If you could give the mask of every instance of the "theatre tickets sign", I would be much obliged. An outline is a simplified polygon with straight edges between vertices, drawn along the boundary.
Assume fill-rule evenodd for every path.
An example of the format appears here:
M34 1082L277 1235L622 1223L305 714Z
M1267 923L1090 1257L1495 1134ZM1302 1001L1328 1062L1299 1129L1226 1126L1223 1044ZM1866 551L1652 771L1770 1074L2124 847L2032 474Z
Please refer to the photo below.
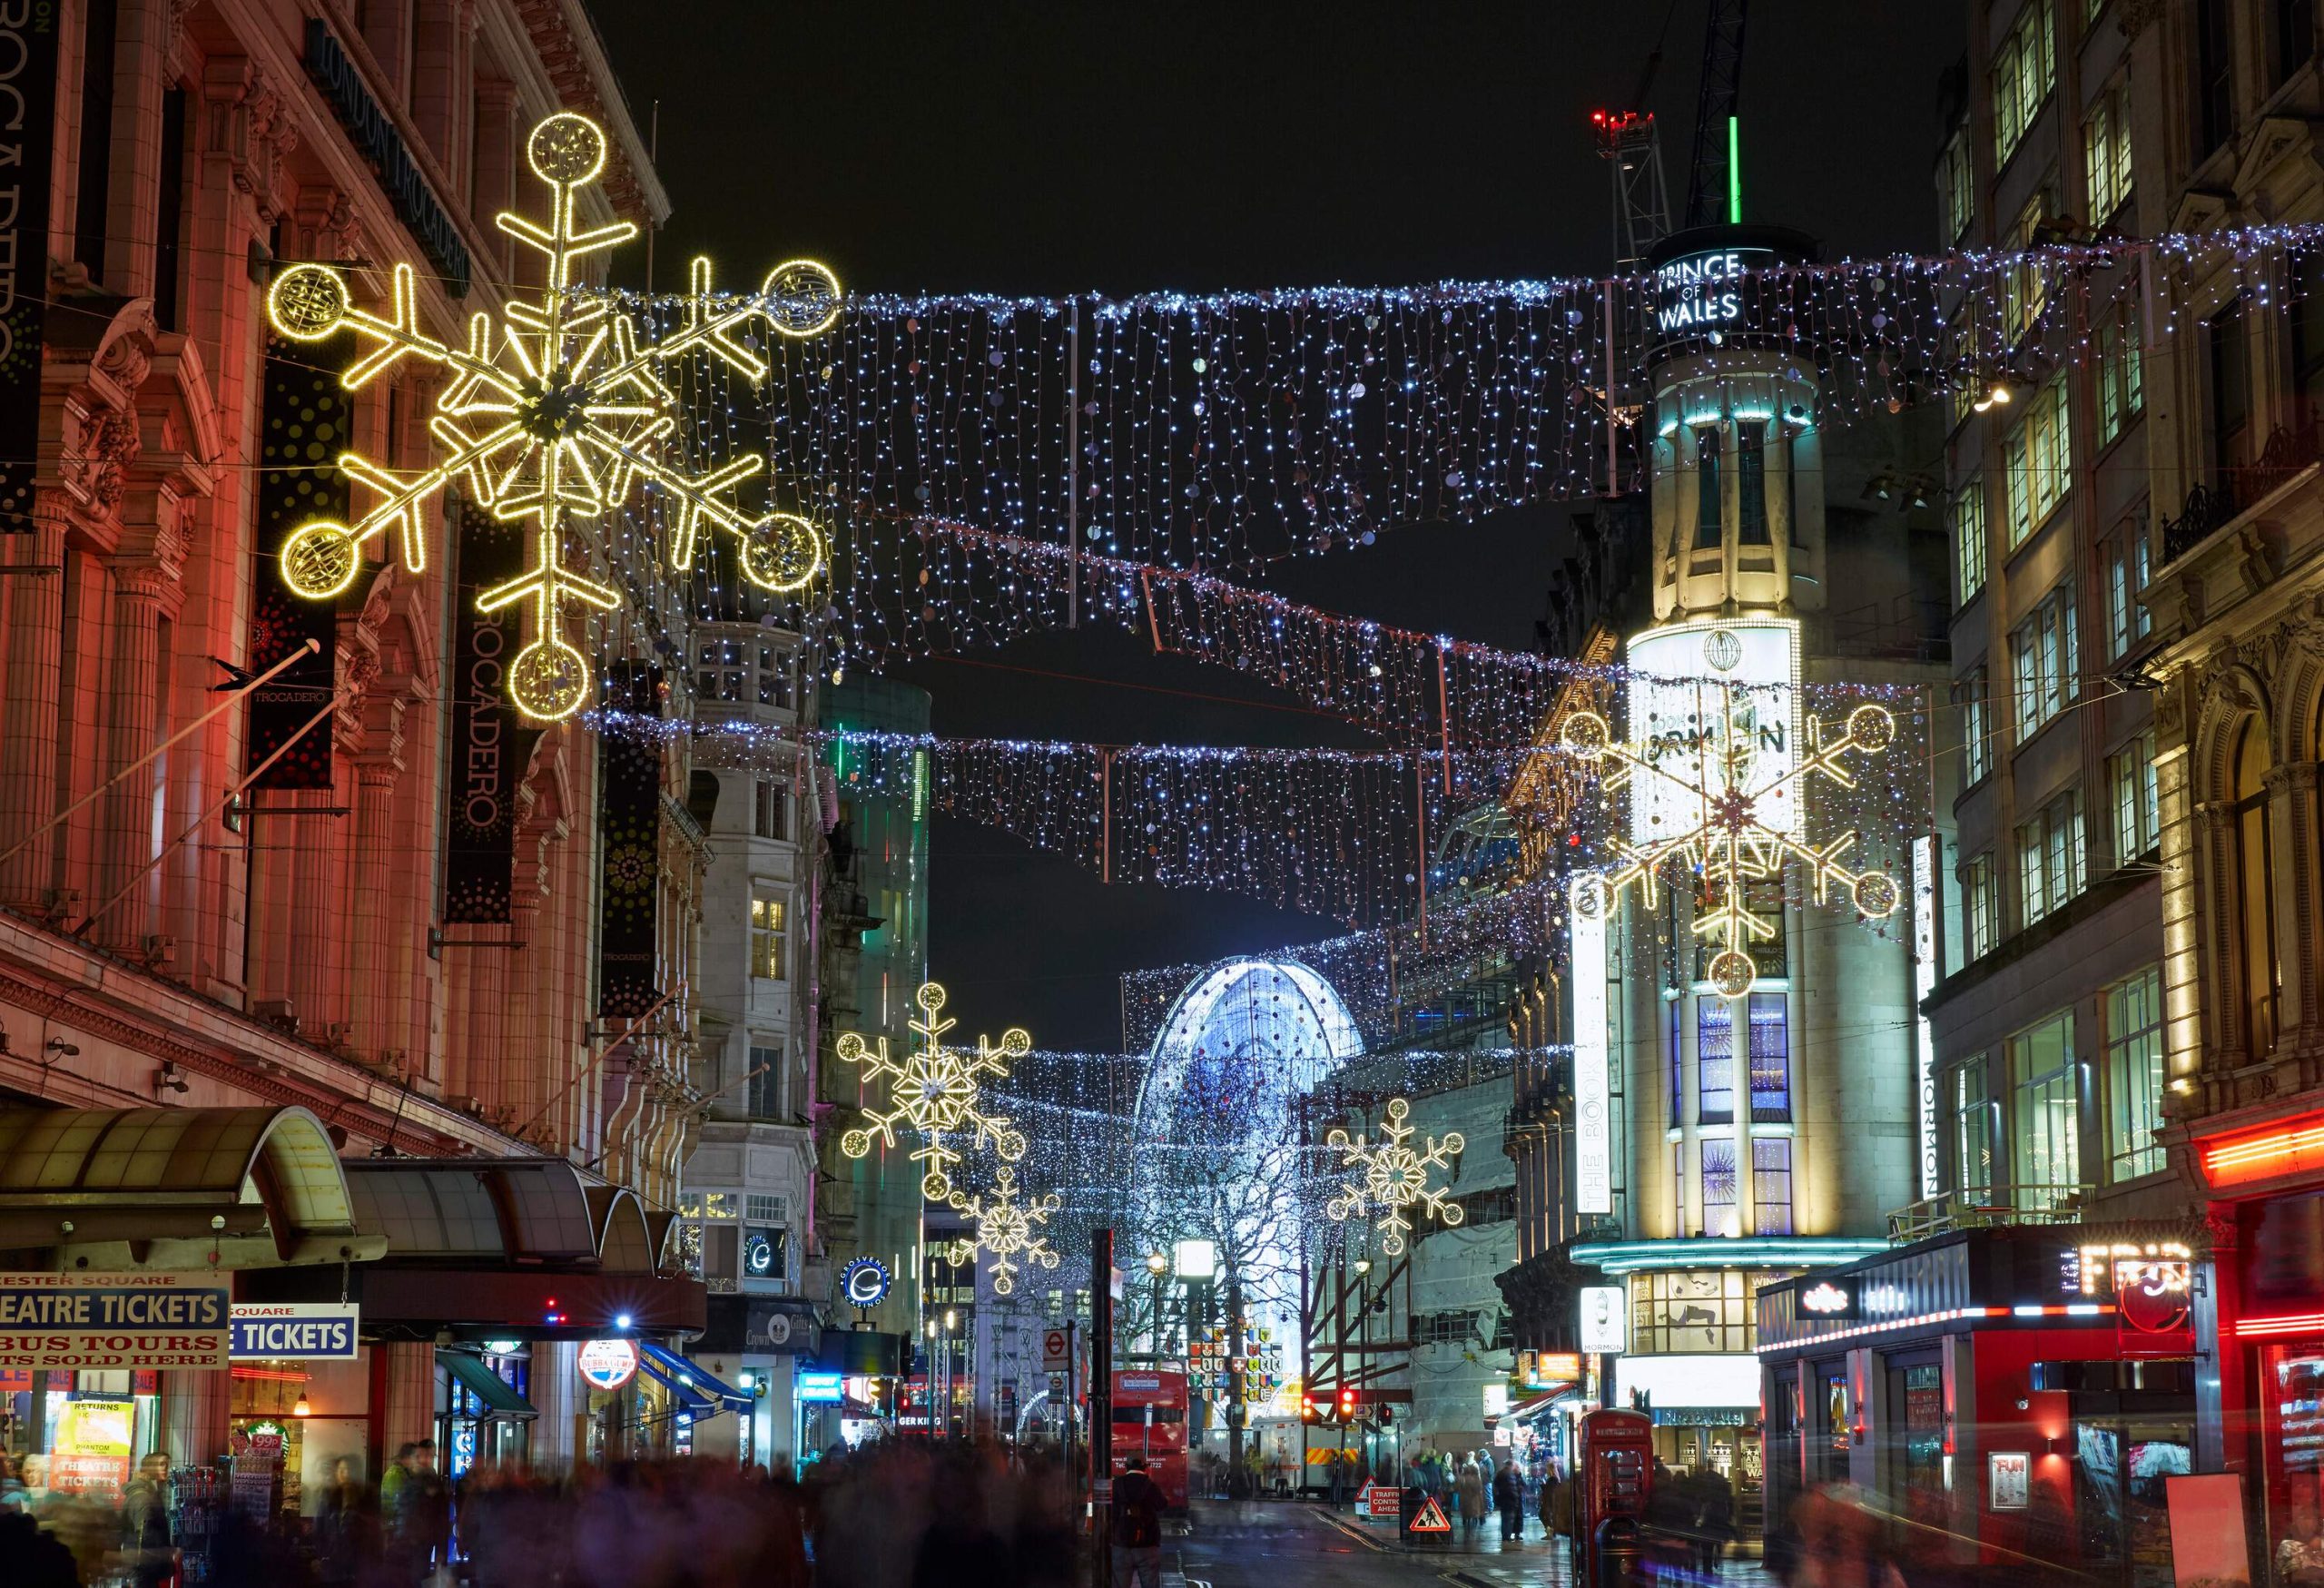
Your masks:
M223 1369L229 1365L231 1306L230 1276L221 1273L0 1273L0 1368L105 1370L173 1368Z

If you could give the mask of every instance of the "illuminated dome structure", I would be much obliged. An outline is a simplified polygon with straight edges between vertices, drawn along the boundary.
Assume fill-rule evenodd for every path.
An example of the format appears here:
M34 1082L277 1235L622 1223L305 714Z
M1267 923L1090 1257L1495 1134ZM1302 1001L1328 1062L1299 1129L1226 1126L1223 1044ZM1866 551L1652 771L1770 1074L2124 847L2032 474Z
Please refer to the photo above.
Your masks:
M1216 1243L1219 1285L1239 1279L1251 1316L1287 1322L1297 1316L1300 1203L1298 1100L1364 1049L1344 1001L1316 972L1295 962L1237 958L1200 972L1172 1005L1156 1037L1137 1102L1132 1166L1133 1257L1190 1238Z

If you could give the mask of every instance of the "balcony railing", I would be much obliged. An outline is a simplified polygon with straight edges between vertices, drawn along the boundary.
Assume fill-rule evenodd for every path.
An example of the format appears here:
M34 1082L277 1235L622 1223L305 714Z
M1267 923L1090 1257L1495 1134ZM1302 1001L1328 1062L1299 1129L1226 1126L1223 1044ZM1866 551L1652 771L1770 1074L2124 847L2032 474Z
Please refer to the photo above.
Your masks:
M2218 481L2197 484L2185 498L2180 517L2162 523L2162 562L2166 567L2267 497L2304 469L2324 458L2324 426L2312 418L2295 427L2278 426L2270 435L2256 463L2221 470Z
M1904 1244L1957 1230L1998 1226L2033 1226L2078 1223L2083 1199L2096 1188L2089 1185L2021 1185L2006 1189L1952 1191L1915 1202L1887 1215L1888 1237L1892 1243Z

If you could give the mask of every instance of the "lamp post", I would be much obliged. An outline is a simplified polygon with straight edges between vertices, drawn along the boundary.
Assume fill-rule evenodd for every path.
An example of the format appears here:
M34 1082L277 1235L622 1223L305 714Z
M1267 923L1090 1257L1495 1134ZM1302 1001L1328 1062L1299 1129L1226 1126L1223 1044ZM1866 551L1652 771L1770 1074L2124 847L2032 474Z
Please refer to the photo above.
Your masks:
M1169 1267L1167 1255L1157 1249L1148 1253L1146 1261L1151 1278L1150 1353L1158 1369L1163 1355L1163 1295L1165 1279Z
M1354 1265L1359 1285L1358 1346L1356 1370L1359 1380L1368 1363L1369 1274L1373 1266L1369 1256L1358 1256ZM1374 1463L1366 1435L1359 1432L1359 1446L1367 1478L1374 1475ZM1392 1475L1402 1479L1400 1474Z
M958 1321L957 1310L948 1307L943 1315L943 1333L942 1341L945 1385L943 1436L949 1439L952 1432L954 1389L954 1342Z
M929 1344L923 1374L927 1404L927 1424L928 1436L932 1442L936 1436L936 1411L939 1380L938 1356L940 1323L935 1317L930 1317L925 1321L924 1331Z

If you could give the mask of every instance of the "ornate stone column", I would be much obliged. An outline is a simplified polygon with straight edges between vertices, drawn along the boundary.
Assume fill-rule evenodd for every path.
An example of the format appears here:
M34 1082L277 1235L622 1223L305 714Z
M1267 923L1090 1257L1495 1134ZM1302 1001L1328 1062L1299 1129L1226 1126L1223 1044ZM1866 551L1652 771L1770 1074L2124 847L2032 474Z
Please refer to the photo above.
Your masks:
M14 848L54 814L55 754L64 620L64 557L67 516L51 491L44 489L36 497L31 532L4 538L9 566L28 569L5 578L9 614L5 648L7 681L0 728L0 853ZM0 902L38 907L54 882L54 829L32 839L21 853L0 867Z
M113 560L112 652L105 711L104 774L111 781L99 804L97 888L85 908L106 911L90 928L94 940L125 954L137 955L157 928L161 873L138 877L154 859L155 767L150 764L131 773L125 770L152 751L162 738L159 653L161 619L176 609L179 596L178 573L172 555L133 556ZM104 908L126 888L129 895Z
M389 951L390 873L396 863L393 817L397 784L401 773L399 734L389 730L388 745L358 759L354 768L351 913L345 934L351 1047L368 1060L397 1045L399 1011L388 962Z

